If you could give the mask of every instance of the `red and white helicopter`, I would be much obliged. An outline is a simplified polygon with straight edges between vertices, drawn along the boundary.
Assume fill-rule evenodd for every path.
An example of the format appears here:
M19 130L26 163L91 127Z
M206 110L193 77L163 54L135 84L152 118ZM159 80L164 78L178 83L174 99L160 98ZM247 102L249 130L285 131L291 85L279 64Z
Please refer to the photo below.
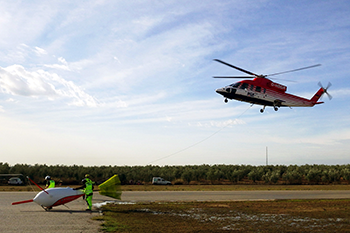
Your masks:
M320 66L320 64L315 65L292 70L268 75L258 75L220 60L214 59L216 61L253 76L214 76L214 78L237 78L241 79L246 78L251 78L254 80L243 80L238 82L216 90L216 92L222 95L225 99L225 103L227 103L229 98L253 104L261 105L264 107L259 111L263 113L266 106L272 106L276 112L281 107L312 107L317 104L321 104L325 102L317 102L323 94L327 94L330 99L332 98L327 91L331 84L330 82L325 89L319 82L320 88L310 100L302 97L286 93L287 87L278 83L272 81L265 77L272 76Z

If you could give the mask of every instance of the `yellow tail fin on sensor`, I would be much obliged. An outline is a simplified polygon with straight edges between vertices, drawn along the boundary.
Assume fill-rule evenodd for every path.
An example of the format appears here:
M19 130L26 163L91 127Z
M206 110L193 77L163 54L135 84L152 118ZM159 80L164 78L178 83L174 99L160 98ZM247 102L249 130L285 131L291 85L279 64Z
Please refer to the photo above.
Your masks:
M118 175L115 175L103 183L98 186L99 188L99 194L111 197L120 200L121 198L122 191L121 190L121 183L119 178Z

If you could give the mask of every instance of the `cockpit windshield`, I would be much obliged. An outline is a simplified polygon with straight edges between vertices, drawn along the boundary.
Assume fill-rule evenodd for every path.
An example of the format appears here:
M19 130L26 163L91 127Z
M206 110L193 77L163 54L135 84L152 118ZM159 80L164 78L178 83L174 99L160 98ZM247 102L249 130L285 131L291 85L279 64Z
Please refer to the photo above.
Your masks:
M230 86L235 88L239 88L238 87L241 83L242 82L239 82L232 84Z

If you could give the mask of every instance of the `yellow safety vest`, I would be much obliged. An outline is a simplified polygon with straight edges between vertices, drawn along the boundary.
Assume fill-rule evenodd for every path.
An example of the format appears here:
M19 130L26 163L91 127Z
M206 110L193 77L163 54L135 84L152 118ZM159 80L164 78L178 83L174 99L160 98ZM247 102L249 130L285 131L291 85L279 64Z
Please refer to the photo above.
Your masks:
M48 188L54 188L55 186L55 181L53 180L49 180L49 184Z
M84 192L86 195L94 193L93 192L93 182L88 178L86 178L86 180Z

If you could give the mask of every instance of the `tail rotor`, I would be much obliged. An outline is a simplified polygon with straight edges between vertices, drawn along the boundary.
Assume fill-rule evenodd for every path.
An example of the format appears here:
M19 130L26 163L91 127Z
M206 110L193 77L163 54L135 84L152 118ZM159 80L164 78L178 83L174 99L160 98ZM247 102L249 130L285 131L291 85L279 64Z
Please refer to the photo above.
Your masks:
M318 84L323 90L324 91L323 94L326 94L330 100L333 98L328 92L328 88L332 86L333 85L329 82L327 86L328 87L323 87L320 81Z

